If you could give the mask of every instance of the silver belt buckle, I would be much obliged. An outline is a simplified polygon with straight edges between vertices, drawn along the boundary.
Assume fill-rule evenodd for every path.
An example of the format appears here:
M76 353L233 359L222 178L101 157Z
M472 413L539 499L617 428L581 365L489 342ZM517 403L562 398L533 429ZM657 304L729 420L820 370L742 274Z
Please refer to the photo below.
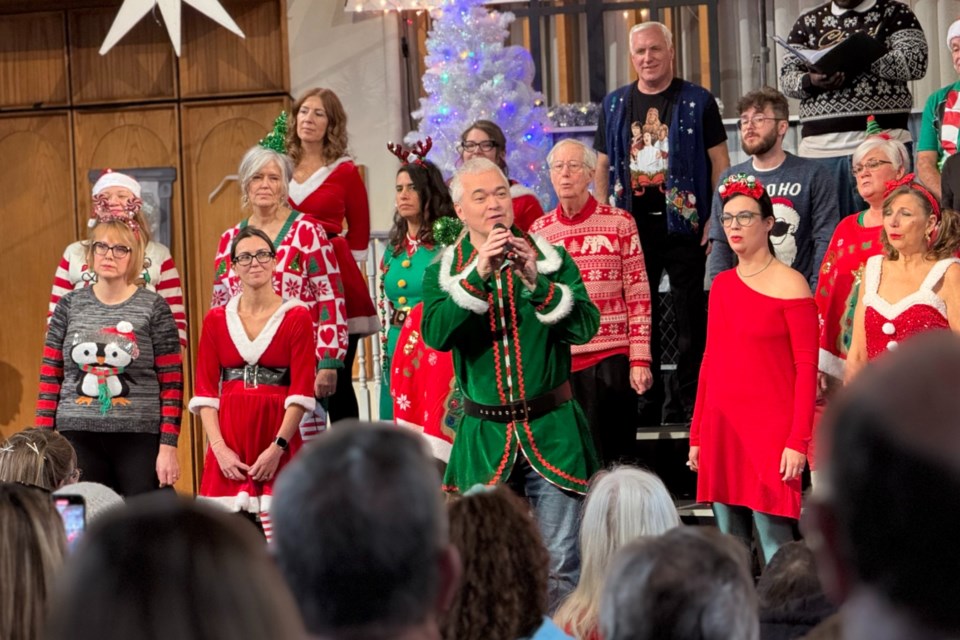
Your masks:
M243 376L245 389L256 389L258 386L258 373L259 365L257 364L251 365L247 364L244 368Z

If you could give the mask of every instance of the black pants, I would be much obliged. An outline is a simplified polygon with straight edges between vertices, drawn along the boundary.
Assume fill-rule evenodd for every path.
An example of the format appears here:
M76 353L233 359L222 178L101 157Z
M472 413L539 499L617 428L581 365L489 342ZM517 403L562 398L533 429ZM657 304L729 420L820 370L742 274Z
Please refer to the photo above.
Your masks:
M355 334L350 334L347 351L344 363L344 367L337 372L337 381L335 393L328 399L328 420L330 424L343 419L359 418L359 406L353 384L352 375L353 367L360 336Z
M629 358L625 355L617 355L602 360L594 366L572 373L570 380L575 398L581 406L587 418L590 431L604 467L622 462L636 463L637 407L637 395L630 385Z
M123 433L103 433L79 431L62 431L62 435L71 443L76 451L78 466L82 471L83 480L103 484L111 488L121 495L127 497L157 490L159 485L156 467L160 438L159 434Z
M637 223L651 290L652 324L651 340L653 387L640 397L640 424L646 426L660 425L667 416L672 421L689 421L692 417L696 396L700 365L705 347L706 327L706 299L704 291L705 267L705 248L699 245L699 238L666 234L665 214L635 216ZM660 369L662 357L662 337L658 287L664 270L668 274L678 343L678 358L676 374L678 397L678 405L664 408L665 395L663 377Z

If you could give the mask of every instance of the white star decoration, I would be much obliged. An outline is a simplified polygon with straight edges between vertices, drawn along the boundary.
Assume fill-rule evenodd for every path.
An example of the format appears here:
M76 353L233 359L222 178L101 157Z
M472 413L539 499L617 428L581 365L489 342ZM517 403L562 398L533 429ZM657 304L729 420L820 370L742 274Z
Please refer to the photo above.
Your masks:
M104 55L148 13L158 5L176 54L179 58L181 39L181 3L188 4L221 25L242 38L245 37L239 27L220 4L219 0L125 0L122 5L99 51L100 55Z

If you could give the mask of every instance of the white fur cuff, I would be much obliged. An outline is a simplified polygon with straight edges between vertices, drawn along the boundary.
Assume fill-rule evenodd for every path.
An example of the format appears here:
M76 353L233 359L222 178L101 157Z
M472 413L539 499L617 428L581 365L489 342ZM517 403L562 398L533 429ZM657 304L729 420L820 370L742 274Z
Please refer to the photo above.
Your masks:
M188 410L192 413L199 415L201 407L209 407L219 411L220 405L220 401L218 398L214 398L199 396L195 396L190 401L188 405Z
M315 398L301 395L290 395L285 399L284 406L285 409L289 408L291 405L295 404L305 409L306 413L311 413L315 410L316 404Z
M559 292L560 296L559 300L552 310L545 313L536 313L537 318L544 324L550 325L555 324L569 315L572 310L574 301L572 292L569 286L561 283L554 283L554 285Z
M368 250L351 250L352 257L356 262L361 263L366 262L368 255Z

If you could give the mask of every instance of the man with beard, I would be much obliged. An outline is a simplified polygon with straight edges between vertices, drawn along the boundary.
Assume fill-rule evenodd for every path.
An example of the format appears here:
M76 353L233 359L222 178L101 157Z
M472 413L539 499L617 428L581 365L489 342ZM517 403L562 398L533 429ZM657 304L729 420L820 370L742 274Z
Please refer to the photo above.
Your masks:
M738 102L739 124L742 150L752 158L726 170L721 179L731 174L744 173L755 175L767 189L773 203L777 222L770 236L777 258L802 273L814 291L820 265L840 216L838 208L836 183L832 175L822 164L793 155L783 150L783 139L788 129L789 105L783 94L769 86L744 95ZM714 193L712 215L717 219L709 231L712 249L708 259L708 269L711 281L719 272L734 267L736 257L727 243L723 228L719 223L722 207L719 194Z

